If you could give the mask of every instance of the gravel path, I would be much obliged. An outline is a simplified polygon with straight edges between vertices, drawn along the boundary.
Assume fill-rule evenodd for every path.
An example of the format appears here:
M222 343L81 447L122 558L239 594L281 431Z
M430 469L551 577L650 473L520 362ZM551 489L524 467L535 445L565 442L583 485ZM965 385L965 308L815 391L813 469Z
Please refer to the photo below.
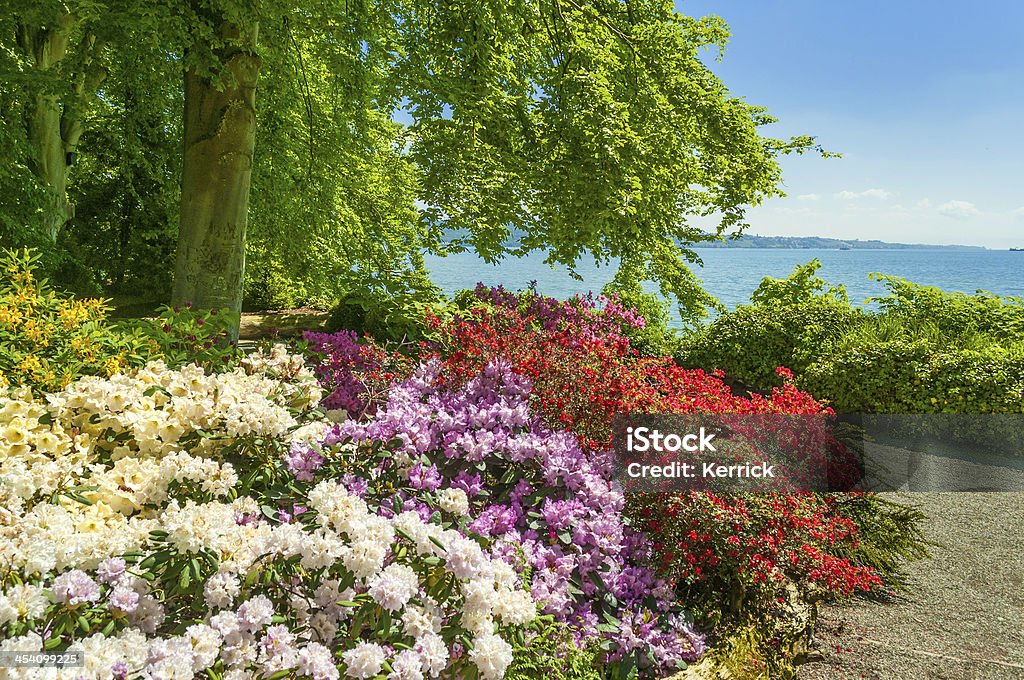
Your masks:
M909 588L895 602L883 603L864 601L822 607L817 624L818 657L799 668L797 680L839 680L863 678L875 680L1024 680L1024 493L913 493L896 496L902 502L918 505L929 517L925 530L928 537L942 545L933 549L933 559L911 564Z

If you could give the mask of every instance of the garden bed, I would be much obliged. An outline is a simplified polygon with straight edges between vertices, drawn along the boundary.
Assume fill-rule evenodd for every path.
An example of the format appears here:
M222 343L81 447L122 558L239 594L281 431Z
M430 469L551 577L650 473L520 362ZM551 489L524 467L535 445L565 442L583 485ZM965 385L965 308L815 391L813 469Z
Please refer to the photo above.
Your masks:
M743 498L706 493L626 497L611 480L610 417L617 412L826 413L821 403L787 383L768 395L736 396L718 377L633 350L630 338L644 320L612 299L586 298L566 302L481 288L459 314L428 320L422 343L393 348L350 333L306 334L308 355L293 354L281 344L240 354L226 341L230 316L183 308L128 326L106 325L102 305L61 298L24 271L3 293L5 354L0 369L10 388L1 400L0 626L4 650L79 647L88 651L87 672L102 678L197 676L235 680L255 672L272 677L497 680L547 676L578 680L669 676L695 662L689 673L763 665L766 674L784 674L806 644L815 614L805 595L844 597L881 588L897 562L878 560L908 536L878 531L877 518L896 514L870 498L780 494Z

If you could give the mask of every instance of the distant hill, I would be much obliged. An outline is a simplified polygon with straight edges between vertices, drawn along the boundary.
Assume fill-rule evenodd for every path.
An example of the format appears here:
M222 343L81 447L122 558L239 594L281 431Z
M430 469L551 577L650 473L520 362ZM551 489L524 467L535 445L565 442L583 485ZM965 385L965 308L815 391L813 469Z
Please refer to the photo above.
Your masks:
M869 250L988 250L980 246L890 243L877 240L841 239L818 237L765 236L750 234L746 234L738 239L722 241L710 241L693 244L685 244L690 248L702 249L707 248L787 249ZM523 234L521 230L512 228L508 239L504 245L509 248L517 247ZM446 235L450 240L468 238L467 230L446 230Z
M979 246L915 244L891 243L877 240L841 239L818 237L795 237L744 235L736 240L704 242L690 247L699 248L764 248L789 249L871 250L930 249L986 250Z

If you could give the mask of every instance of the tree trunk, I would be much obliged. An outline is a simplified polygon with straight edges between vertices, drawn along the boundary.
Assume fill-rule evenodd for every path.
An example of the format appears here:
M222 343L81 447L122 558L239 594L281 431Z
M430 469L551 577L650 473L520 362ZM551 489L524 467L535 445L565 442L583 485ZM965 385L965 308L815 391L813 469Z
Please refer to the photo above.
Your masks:
M62 106L60 96L48 88L34 94L28 104L25 121L28 140L33 150L29 165L47 194L42 217L44 233L51 241L55 241L62 227L74 214L73 207L67 198L68 149L62 131ZM75 19L68 14L64 14L53 28L22 25L18 27L18 42L37 70L51 73L66 55Z
M184 75L184 144L179 233L172 304L190 302L198 308L229 308L240 312L244 272L247 217L256 128L255 93L261 62L255 52L256 26L246 27L244 33L236 26L222 21L220 29L227 45L218 52L227 76L218 83L190 68Z

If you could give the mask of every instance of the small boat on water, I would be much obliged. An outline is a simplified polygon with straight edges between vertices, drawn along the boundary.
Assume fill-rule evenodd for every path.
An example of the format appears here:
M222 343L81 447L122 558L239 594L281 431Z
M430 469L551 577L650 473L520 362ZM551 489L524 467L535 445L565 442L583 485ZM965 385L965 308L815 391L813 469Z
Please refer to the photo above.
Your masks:
M1024 252L1024 248L1010 248L1009 250L1012 252Z

